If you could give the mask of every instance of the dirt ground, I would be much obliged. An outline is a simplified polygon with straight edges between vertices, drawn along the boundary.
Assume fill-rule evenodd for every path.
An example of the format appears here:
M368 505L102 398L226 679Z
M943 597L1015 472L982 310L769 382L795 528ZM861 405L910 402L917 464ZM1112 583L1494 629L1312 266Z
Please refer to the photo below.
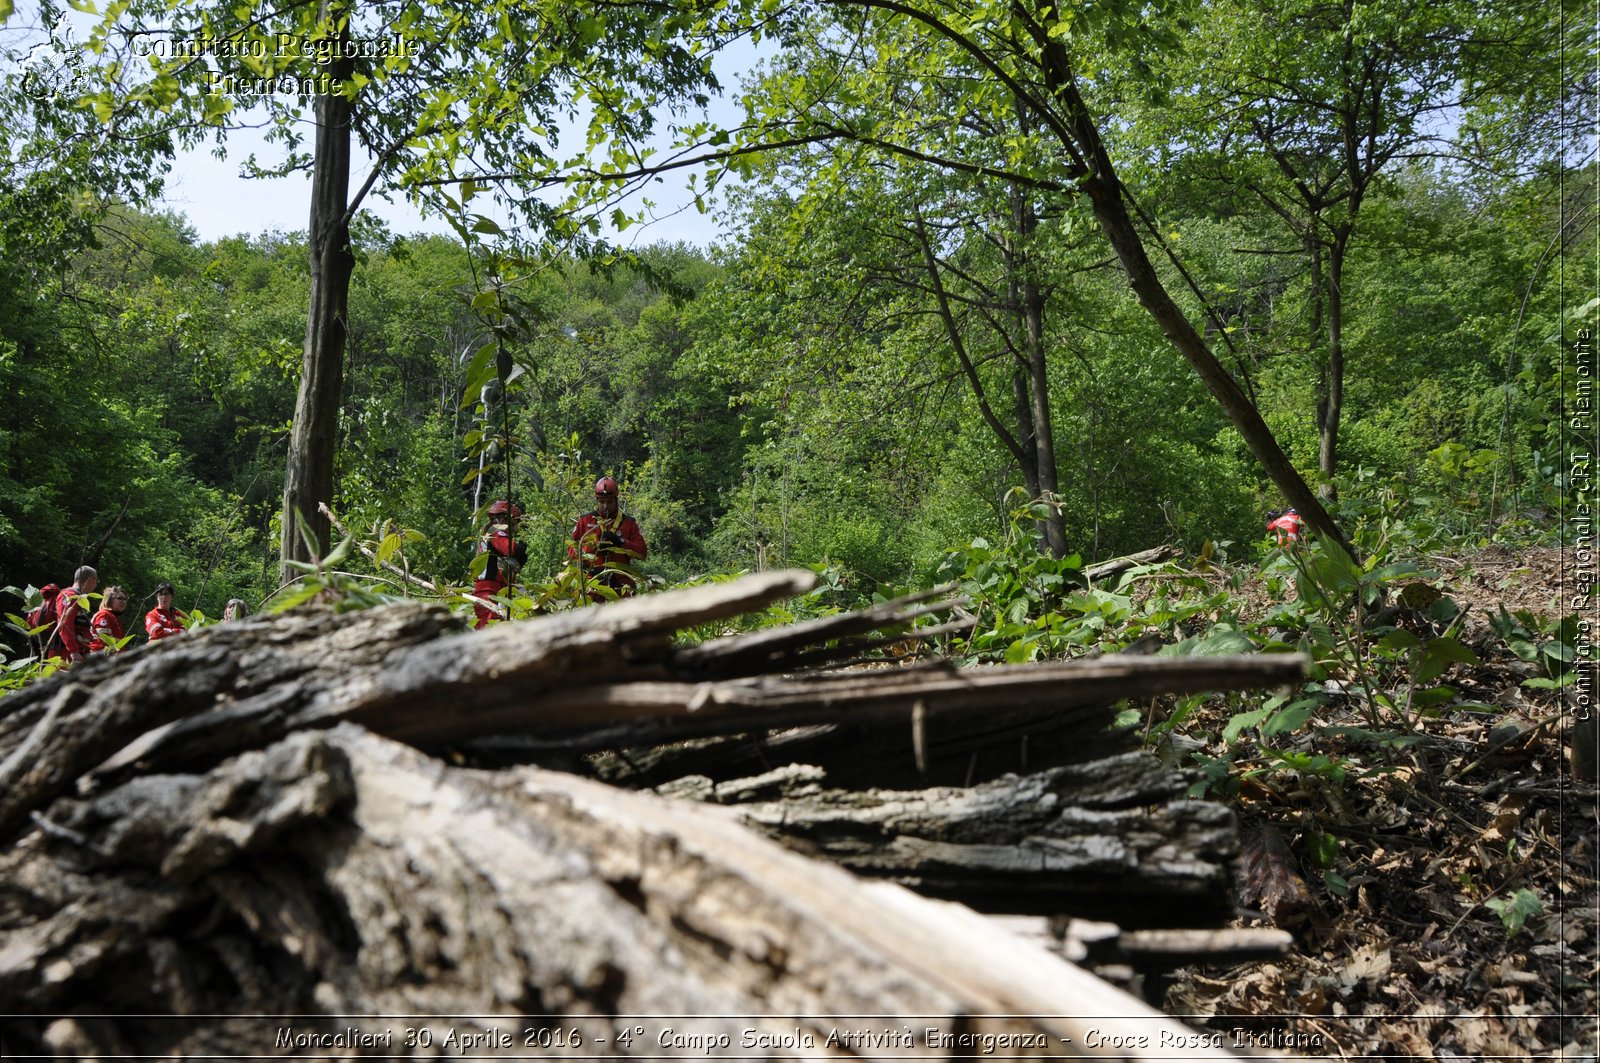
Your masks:
M1600 970L1596 788L1593 778L1574 779L1567 747L1579 708L1575 693L1525 687L1537 668L1511 654L1489 624L1501 606L1555 620L1575 593L1573 559L1552 548L1513 552L1496 548L1457 557L1429 558L1440 578L1433 583L1468 611L1462 640L1479 652L1480 663L1452 665L1444 680L1494 711L1455 712L1419 722L1420 742L1396 751L1315 745L1305 750L1348 756L1353 769L1343 780L1279 773L1245 783L1237 800L1247 851L1241 901L1260 915L1239 925L1279 925L1297 935L1293 954L1272 962L1183 972L1166 995L1166 1009L1201 1027L1258 1030L1261 1051L1355 1059L1594 1059ZM1222 718L1197 725L1220 729Z

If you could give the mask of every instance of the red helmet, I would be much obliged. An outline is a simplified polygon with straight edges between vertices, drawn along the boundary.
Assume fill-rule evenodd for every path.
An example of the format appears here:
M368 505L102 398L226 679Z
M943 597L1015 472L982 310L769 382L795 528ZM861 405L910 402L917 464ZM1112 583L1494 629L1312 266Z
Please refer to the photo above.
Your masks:
M594 492L597 497L607 496L614 497L618 494L618 486L616 480L609 476L605 476L597 480L594 487Z
M499 499L492 503L488 511L490 517L503 516L509 516L514 519L518 519L523 515L519 507L504 499Z

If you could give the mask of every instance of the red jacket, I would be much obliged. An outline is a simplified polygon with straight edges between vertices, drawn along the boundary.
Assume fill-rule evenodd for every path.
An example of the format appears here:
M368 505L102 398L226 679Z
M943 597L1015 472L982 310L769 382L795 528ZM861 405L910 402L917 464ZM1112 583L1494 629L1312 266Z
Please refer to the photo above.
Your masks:
M58 592L57 601L58 622L55 629L59 647L52 655L80 656L88 653L91 636L91 616L81 604L76 589L70 586Z
M478 552L488 554L483 573L474 582L474 593L492 595L504 589L509 582L508 574L500 563L502 558L513 560L518 568L526 563L528 554L527 545L515 539L505 526L493 525L480 542Z
M154 641L180 634L184 631L182 621L187 619L186 614L175 607L170 607L165 610L157 607L150 610L145 616L145 626L150 640Z
M1268 531L1276 534L1276 543L1279 547L1298 542L1302 539L1305 526L1304 520L1297 513L1287 512L1268 524Z
M606 564L625 565L644 559L647 555L647 546L637 521L630 516L620 513L610 521L603 521L596 512L591 512L581 516L574 529L568 550L569 558L577 559L581 557L585 570L591 574L600 571ZM621 541L613 545L601 541L609 532ZM633 553L623 553L623 548Z
M91 640L88 645L91 652L101 652L109 647L103 639L108 636L120 642L125 634L118 614L108 607L102 606L94 615L91 622Z

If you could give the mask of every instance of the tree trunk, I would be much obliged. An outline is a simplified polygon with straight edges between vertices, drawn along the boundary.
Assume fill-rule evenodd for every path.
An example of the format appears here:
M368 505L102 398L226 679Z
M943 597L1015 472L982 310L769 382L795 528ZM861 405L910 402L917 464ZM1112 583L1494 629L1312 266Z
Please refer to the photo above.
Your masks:
M1338 433L1342 415L1344 360L1342 336L1343 324L1343 303L1342 276L1350 235L1349 225L1337 227L1330 250L1327 279L1328 339L1328 354L1323 393L1318 396L1317 411L1319 442L1319 469L1323 478L1320 493L1327 498L1335 498L1334 476L1337 470Z
M309 238L311 289L302 369L288 449L279 560L310 561L313 550L304 542L302 527L320 552L329 547L329 524L317 506L333 503L333 476L343 378L343 359L348 327L348 293L355 262L348 228L352 103L339 91L323 91L315 98L316 132ZM346 9L338 0L324 0L320 13L324 24L332 23L334 48L342 56L349 37ZM345 82L351 73L351 60L339 58L319 66L317 74ZM280 576L285 583L294 576L286 565Z
M1325 354L1327 290L1323 257L1324 245L1319 235L1320 220L1314 209L1304 234L1311 271L1309 296L1308 357L1317 371L1314 397L1316 422L1320 441L1324 415L1324 398L1327 392L1329 361ZM1320 446L1319 442L1319 468L1320 464Z
M1059 41L1044 46L1044 69L1051 88L1061 103L1074 144L1067 145L1085 159L1090 171L1079 183L1120 262L1139 301L1205 383L1273 483L1311 525L1355 556L1354 549L1283 451L1260 414L1165 289L1128 214L1118 176L1095 123L1074 82L1067 54Z
M82 564L97 568L100 566L103 554L111 539L130 507L134 496L129 494L120 506L118 512L112 520L106 531L94 545L86 550Z
M1014 415L1018 430L1017 435L1022 452L1020 462L1024 485L1030 499L1041 497L1038 457L1039 453L1036 442L1037 430L1033 422L1033 409L1030 393L1031 376L1027 366L1019 362L1013 366L1011 377Z
M1057 559L1067 554L1064 518L1055 503L1058 490L1058 471L1055 452L1044 331L1045 299L1031 268L1031 242L1037 228L1037 214L1019 189L1013 189L1013 208L1021 254L1008 260L1008 268L1013 269L1013 290L1018 303L1029 376L1030 419L1034 432L1034 445L1038 475L1038 492L1035 496L1051 503L1051 514L1042 521L1047 549Z
M972 787L943 787L913 791L827 789L832 773L819 768L793 765L758 777L719 783L697 776L656 788L662 794L736 806L744 822L800 852L823 857L865 877L888 879L927 895L956 900L990 913L1047 914L1065 910L1080 918L1111 921L1124 927L1221 926L1233 913L1231 861L1238 853L1237 835L1229 809L1216 803L1183 800L1190 778L1170 770L1141 750L1021 776L1006 776Z

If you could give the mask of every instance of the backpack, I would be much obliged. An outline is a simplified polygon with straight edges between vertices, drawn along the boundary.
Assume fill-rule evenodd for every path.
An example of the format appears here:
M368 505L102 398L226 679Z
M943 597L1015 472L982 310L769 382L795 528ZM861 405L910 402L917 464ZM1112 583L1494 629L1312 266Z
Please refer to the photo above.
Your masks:
M39 589L43 599L41 604L28 612L25 618L30 630L36 629L45 624L54 625L58 618L57 600L60 590L58 585L51 583Z

